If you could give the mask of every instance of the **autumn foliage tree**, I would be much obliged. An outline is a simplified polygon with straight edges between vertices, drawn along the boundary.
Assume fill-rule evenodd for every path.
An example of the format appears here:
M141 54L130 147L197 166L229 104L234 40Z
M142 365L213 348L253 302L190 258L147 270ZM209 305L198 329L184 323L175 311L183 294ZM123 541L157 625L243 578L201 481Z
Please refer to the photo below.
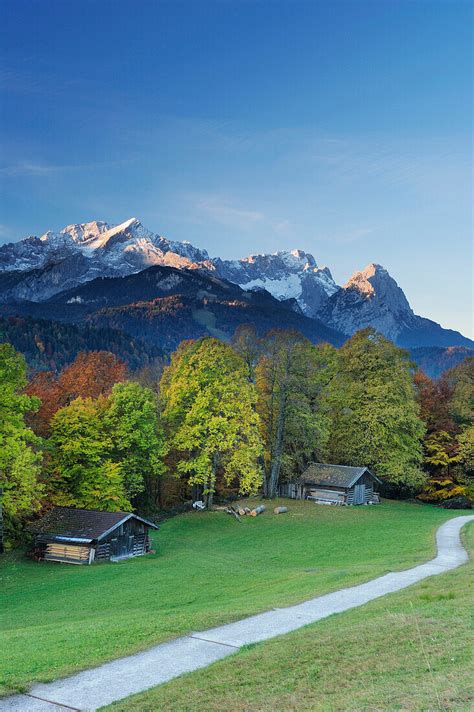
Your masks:
M127 372L125 363L119 359L114 354L104 351L79 352L74 362L61 371L59 376L51 372L41 372L35 375L26 390L27 394L38 397L41 402L39 409L30 419L30 424L35 431L42 436L47 436L50 431L50 425L53 415L61 408L66 406L78 397L95 399L103 395L109 395L114 384L125 380Z
M78 398L56 412L51 422L51 435L49 439L50 460L48 486L54 504L112 511L132 508L138 496L147 488L153 489L154 483L164 472L163 458L164 442L158 419L156 395L136 382L115 384L109 397L101 395L97 398Z
M436 381L427 376L422 370L417 370L414 375L413 380L415 387L415 394L420 410L420 416L425 424L427 435L440 431L443 431L453 435L456 431L456 427L451 412L450 404L454 389L445 377Z
M332 376L335 350L331 346L317 347L299 333L280 330L275 330L268 333L262 341L261 354L255 370L258 399L257 404L264 446L264 494L268 497L276 496L281 477L294 475L302 471L311 459L319 458L325 447L329 430L329 423L321 404L321 394Z
M26 393L30 396L37 398L39 406L36 411L28 414L28 422L35 433L42 437L47 437L50 432L50 424L54 414L63 406L63 392L57 377L53 372L43 372L36 373L26 388Z
M113 354L106 351L79 352L74 362L62 371L59 378L59 383L65 398L69 403L77 397L86 398L96 398L109 395L114 385L126 379L127 369L125 363Z
M259 419L255 409L256 396L254 386L249 382L246 364L229 346L214 338L205 338L195 342L183 342L172 357L171 364L164 372L160 386L164 420L166 424L170 447L173 452L178 473L186 479L189 485L199 485L210 506L219 480L228 486L234 483L238 492L245 494L256 493L261 483L261 471L259 460L262 450L259 429Z
M467 495L474 499L473 475L470 455L474 418L474 358L471 357L447 372L438 381L433 381L420 371L415 374L414 380L421 413L427 427L427 432L423 443L425 468L430 476L420 496L422 500L436 502Z
M415 397L408 354L370 327L358 332L339 350L337 372L328 389L327 398L332 420L328 456L332 462L370 467L378 475L393 485L416 489L422 485L425 478L421 469L422 459L422 441L425 430Z

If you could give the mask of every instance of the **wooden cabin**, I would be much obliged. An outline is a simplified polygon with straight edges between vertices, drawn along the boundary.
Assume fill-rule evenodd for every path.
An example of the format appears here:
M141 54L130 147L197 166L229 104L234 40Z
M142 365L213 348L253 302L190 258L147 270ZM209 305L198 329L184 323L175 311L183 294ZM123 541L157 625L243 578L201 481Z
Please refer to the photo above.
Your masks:
M157 525L132 513L122 512L111 512L60 507L55 507L29 528L34 537L33 555L38 560L44 560L80 564L90 564L97 560L105 560L116 561L148 553L151 549L149 534L150 529L158 529Z
M280 486L280 495L298 499L308 499L319 503L343 505L370 504L379 503L379 498L375 487L382 482L366 467L356 467L317 463L313 463L307 469L294 483L285 483Z

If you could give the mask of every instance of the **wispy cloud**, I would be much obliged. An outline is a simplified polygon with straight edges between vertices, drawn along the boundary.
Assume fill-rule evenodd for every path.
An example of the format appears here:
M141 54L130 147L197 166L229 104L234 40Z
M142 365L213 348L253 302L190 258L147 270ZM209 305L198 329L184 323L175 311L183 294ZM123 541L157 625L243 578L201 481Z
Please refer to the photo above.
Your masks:
M341 245L345 245L359 242L372 235L376 232L376 228L366 227L356 228L343 232L322 234L321 234L314 237L316 242L326 242Z
M87 170L99 170L102 168L108 168L130 163L135 159L121 159L114 161L109 161L73 164L53 164L31 161L22 161L6 166L0 168L0 175L11 177L46 177L68 172Z
M0 174L8 177L25 176L37 176L42 177L50 175L59 171L61 168L57 166L26 161L25 162L21 162L0 168Z
M257 225L265 221L265 215L260 211L236 206L230 199L216 195L209 195L205 196L195 196L191 200L194 210L205 219L224 226L235 228L246 231L253 229Z

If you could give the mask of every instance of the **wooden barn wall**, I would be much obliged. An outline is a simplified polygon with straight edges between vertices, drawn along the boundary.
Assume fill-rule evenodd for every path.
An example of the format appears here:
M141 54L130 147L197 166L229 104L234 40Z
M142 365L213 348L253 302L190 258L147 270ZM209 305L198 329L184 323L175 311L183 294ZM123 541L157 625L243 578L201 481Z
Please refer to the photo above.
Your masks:
M148 528L141 522L135 519L131 519L116 528L105 538L98 543L96 550L96 559L108 559L115 556L125 556L126 554L133 556L144 554L149 548Z
M373 487L375 483L376 484L377 484L374 480L372 476L367 473L364 473L362 477L358 480L356 484L366 484L364 485L369 486Z

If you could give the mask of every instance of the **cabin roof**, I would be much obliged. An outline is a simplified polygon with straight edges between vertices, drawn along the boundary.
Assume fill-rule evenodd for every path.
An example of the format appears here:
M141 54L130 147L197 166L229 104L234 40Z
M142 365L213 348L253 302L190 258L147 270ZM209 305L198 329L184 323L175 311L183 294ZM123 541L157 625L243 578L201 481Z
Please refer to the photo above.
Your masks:
M375 481L381 483L381 480L374 475L367 467L357 467L318 463L312 463L306 470L297 481L300 484L312 484L332 486L339 486L345 488L349 488L353 486L361 476L365 473L369 474Z
M62 507L55 507L42 518L31 525L30 531L35 534L44 536L51 540L81 543L89 543L95 540L101 540L117 527L132 518L137 520L154 529L158 529L157 525L130 512L112 512Z

